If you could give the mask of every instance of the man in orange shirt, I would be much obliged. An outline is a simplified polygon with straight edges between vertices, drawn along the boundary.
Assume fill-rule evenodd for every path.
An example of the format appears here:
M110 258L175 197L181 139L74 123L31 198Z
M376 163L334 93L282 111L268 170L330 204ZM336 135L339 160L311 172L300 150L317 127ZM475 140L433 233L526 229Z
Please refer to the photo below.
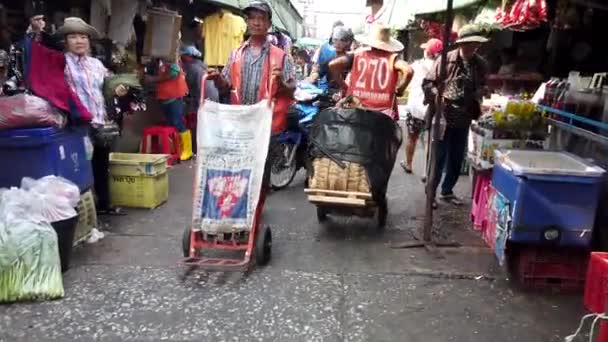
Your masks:
M294 68L290 59L282 49L271 44L266 37L271 26L272 12L267 2L262 0L254 0L244 9L249 35L249 39L242 44L239 48L232 52L228 61L221 74L216 70L209 70L208 79L214 80L220 93L230 93L230 103L234 105L250 105L265 99L274 102L271 135L276 136L285 130L287 123L287 112L289 107L293 102L293 94L296 86ZM268 185L270 160L267 159L264 184Z
M413 69L404 61L398 59L399 54L404 48L403 44L390 36L390 29L385 26L376 24L371 28L371 32L364 36L357 36L357 40L366 46L357 50L354 54L338 58L330 63L329 67L334 79L338 80L348 96L356 100L364 108L381 112L396 120L399 118L396 98L403 93L413 76ZM344 81L343 72L351 68L349 85Z

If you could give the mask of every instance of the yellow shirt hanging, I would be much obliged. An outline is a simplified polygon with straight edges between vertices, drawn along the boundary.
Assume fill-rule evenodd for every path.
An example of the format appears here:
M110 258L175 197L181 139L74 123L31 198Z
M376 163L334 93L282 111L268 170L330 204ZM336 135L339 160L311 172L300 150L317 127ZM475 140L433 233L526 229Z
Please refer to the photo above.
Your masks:
M205 53L205 62L210 66L222 66L226 64L230 53L242 43L243 36L246 30L246 24L243 18L233 14L225 10L220 11L205 18L203 25L203 30Z

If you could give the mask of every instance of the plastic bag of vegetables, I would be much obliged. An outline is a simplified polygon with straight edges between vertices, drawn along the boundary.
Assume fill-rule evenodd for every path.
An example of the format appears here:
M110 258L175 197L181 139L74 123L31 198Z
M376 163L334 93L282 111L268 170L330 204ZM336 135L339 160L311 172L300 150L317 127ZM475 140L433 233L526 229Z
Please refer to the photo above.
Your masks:
M11 189L0 192L0 303L20 301L45 300L61 298L64 294L63 284L56 232L48 222L39 219L40 215L16 215L21 211L27 208L27 203L33 203L34 199L32 193L18 189Z

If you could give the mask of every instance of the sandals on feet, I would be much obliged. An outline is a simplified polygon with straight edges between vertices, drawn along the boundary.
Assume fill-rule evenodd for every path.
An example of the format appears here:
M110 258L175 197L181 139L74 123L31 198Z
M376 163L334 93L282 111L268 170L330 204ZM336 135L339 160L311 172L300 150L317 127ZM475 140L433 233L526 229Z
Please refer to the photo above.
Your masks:
M412 173L412 169L406 165L405 161L401 161L400 164L403 169L407 174L411 174Z
M444 195L441 195L440 198L442 201L456 206L459 206L464 204L464 202L459 198L453 194L448 194Z

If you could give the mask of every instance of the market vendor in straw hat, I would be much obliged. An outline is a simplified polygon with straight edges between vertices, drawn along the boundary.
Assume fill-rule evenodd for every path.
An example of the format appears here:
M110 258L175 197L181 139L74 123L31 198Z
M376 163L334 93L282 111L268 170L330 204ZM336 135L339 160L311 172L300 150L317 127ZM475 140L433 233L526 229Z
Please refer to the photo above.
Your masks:
M457 205L462 204L462 200L455 195L453 190L459 178L467 144L470 124L481 115L481 104L487 70L487 65L484 59L477 54L477 50L488 40L476 25L465 25L458 31L458 39L454 42L457 48L447 53L447 76L444 80L440 78L441 57L436 60L433 67L423 82L426 101L430 107L428 113L436 113L435 107L439 87L443 87L444 109L442 115L445 129L442 137L438 144L438 152L436 160L436 170L433 187L437 188L445 171L440 194L440 198L445 202ZM430 125L430 118L425 121Z
M92 162L94 178L94 188L97 199L97 207L100 214L117 212L110 207L108 177L109 163L109 156L114 140L118 136L119 130L118 125L108 117L103 90L104 82L109 73L101 61L90 56L91 40L99 38L99 34L95 28L88 24L83 19L76 17L69 17L64 20L64 25L57 30L57 35L63 38L65 42L65 55L66 63L64 72L66 81L83 105L92 116L91 125L91 135L94 146L94 150ZM124 85L117 85L115 91L118 96L124 96L128 90Z
M355 51L352 55L339 58L331 62L329 67L334 79L339 81L347 96L354 99L361 107L381 112L396 120L398 119L398 115L396 98L403 93L413 76L413 69L404 61L399 59L399 54L404 48L403 44L391 37L389 28L380 24L373 26L367 35L359 35L355 39L365 46ZM350 81L347 85L342 75L350 67Z

